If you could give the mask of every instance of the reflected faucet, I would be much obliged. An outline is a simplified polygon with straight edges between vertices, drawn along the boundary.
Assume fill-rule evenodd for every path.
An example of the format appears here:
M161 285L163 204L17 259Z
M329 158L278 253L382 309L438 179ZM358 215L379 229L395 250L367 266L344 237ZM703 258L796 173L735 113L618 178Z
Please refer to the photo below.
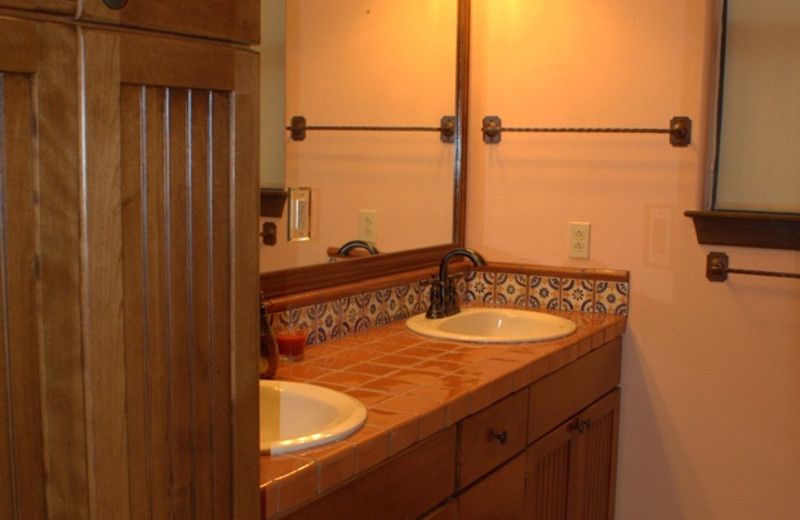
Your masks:
M348 242L341 246L336 255L344 256L353 249L360 248L367 250L371 255L379 254L379 252L375 245L369 242L361 240L353 240Z
M458 314L460 311L453 278L447 276L447 268L449 263L454 257L463 256L471 260L474 265L479 266L485 266L486 262L481 255L472 249L464 248L454 249L445 254L440 263L438 279L434 279L431 283L430 306L426 314L426 318L431 319L437 319Z
M263 379L271 379L276 376L278 367L279 355L277 341L267 319L267 307L262 293L261 297L260 312L260 341L259 364L259 376Z

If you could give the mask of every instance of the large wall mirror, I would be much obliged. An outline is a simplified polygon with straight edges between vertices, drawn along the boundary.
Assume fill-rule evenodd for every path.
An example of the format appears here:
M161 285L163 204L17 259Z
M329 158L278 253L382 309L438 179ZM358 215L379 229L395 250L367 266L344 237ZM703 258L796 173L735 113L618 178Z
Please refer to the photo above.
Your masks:
M709 172L708 211L686 212L693 217L700 243L787 249L800 249L800 155L797 145L800 140L800 4L795 0L718 0L716 4L718 22L717 101L712 119L717 122Z
M272 30L262 43L262 67L275 78L274 64L281 61L276 50L283 44L282 85L266 84L262 123L262 156L262 187L280 188L309 187L312 196L309 240L288 240L289 211L276 221L278 244L261 247L261 287L267 296L312 289L434 264L446 250L463 243L465 130L466 110L469 0L263 0L266 31ZM374 243L380 254L330 262L328 250L355 239L362 239L360 224L364 210L377 216ZM309 128L303 140L296 140L285 128L294 116L303 116ZM445 115L455 119L452 142L446 142L436 129ZM282 41L275 41L275 12L283 16ZM281 153L275 151L277 112L280 111ZM399 128L391 131L348 130L349 127ZM315 131L314 126L342 127ZM400 130L411 127L426 128L420 131Z
M800 141L800 4L795 0L727 0L724 4L720 96L714 209L787 213L800 213L800 156L797 145Z

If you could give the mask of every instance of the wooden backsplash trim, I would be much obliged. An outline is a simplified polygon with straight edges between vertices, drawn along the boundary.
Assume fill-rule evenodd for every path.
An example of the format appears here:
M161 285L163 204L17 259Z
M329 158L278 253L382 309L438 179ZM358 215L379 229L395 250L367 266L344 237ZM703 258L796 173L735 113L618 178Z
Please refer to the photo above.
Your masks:
M280 312L292 308L296 308L334 300L354 295L403 284L423 281L438 275L438 267L430 267L371 279L360 282L350 283L316 290L297 293L265 300L270 313ZM450 273L474 270L485 272L506 272L549 277L583 279L625 283L630 280L629 271L603 269L589 269L543 266L509 263L490 263L486 266L476 267L467 261L456 261L447 269Z
M474 270L485 272L502 272L520 274L534 275L546 277L597 280L622 283L629 282L630 278L629 271L605 269L592 269L561 267L543 266L512 263L493 263L486 266L478 267L473 267Z

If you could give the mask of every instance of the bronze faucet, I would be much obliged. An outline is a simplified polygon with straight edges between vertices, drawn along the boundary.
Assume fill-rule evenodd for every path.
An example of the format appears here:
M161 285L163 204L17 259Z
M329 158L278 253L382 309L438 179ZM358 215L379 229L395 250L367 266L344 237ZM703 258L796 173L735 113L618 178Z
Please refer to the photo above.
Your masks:
M464 248L460 248L452 250L445 254L440 263L439 272L439 277L431 283L431 289L430 298L431 302L425 317L429 319L438 319L457 314L460 312L454 281L451 277L447 277L447 266L452 259L457 256L463 256L469 259L477 266L485 266L486 262L481 255L472 249Z
M370 242L365 241L361 240L353 240L348 242L341 246L336 255L345 256L350 250L354 249L359 248L365 249L370 255L374 255L379 254L379 252L375 245Z

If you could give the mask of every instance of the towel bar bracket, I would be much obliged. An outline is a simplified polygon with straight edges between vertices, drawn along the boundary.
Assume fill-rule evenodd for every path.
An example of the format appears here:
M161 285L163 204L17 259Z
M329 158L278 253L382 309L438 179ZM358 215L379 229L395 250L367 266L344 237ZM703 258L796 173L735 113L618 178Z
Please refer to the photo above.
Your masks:
M706 276L709 281L718 282L723 282L727 280L729 273L772 277L800 279L800 274L757 270L729 268L729 258L727 254L723 252L711 252L707 255L706 268Z

